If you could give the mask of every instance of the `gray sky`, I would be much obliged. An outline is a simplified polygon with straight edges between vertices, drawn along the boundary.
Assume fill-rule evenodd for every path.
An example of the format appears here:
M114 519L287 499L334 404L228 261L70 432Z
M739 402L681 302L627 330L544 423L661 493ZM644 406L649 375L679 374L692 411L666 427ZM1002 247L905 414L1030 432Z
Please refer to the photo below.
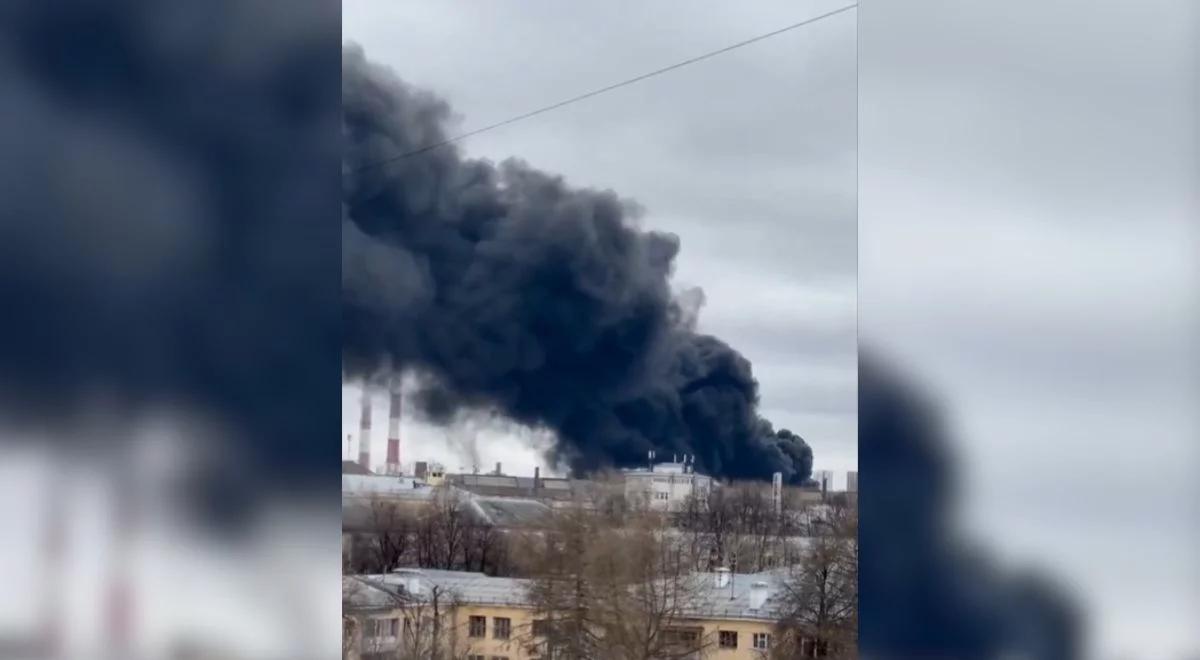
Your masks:
M922 385L940 394L957 437L967 491L963 517L993 549L1015 562L1040 565L1072 586L1091 615L1093 649L1100 658L1182 659L1200 653L1200 498L1197 402L1198 237L1197 79L1200 6L1188 0L1152 0L1138 3L1016 3L873 2L861 9L861 217L861 323L863 338L885 345L904 360Z
M760 384L764 416L804 437L814 449L816 468L843 471L856 466L856 36L853 10L701 63L464 141L466 154L498 160L516 155L541 169L565 175L574 185L611 189L645 206L644 225L677 233L683 242L675 283L703 288L707 299L699 327L726 340L751 360ZM466 131L844 6L833 2L764 2L751 13L725 2L598 2L504 1L459 5L426 1L347 0L343 4L343 38L362 44L369 58L390 66L409 82L434 91L450 101ZM478 422L450 433L405 419L403 461L439 456L453 470L471 463L453 452L478 434L481 470L503 460L508 472L530 472L539 460L538 441L519 430ZM343 388L343 434L357 434L357 389ZM377 398L372 454L381 462L384 454L386 402Z

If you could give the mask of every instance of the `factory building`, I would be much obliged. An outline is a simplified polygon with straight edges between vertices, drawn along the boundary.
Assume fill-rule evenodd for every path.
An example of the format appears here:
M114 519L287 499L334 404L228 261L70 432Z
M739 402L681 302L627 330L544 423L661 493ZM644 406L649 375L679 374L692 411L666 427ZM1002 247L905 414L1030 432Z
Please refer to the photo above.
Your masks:
M655 464L651 462L645 469L636 469L623 471L625 500L652 510L677 511L693 496L706 497L712 490L715 482L712 477L695 472L691 457L684 456L684 461Z

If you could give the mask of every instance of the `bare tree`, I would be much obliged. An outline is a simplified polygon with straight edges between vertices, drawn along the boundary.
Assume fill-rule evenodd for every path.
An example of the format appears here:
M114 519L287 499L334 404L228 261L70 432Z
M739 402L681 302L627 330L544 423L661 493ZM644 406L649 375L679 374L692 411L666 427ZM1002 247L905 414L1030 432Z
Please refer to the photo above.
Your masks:
M398 502L379 496L373 496L369 503L369 523L373 532L370 545L371 572L388 573L403 565L412 545L414 523L412 514L403 510Z
M778 625L777 641L771 655L777 658L825 657L843 659L857 659L858 596L858 565L857 514L852 508L835 508L830 524L830 533L812 538L799 564L794 567L784 585L783 603L784 615Z
M417 544L419 565L425 567L452 569L460 565L461 557L465 547L467 528L470 521L465 501L455 490L442 488L424 508L417 524Z
M686 500L674 515L674 524L686 541L686 550L697 569L711 571L723 566L732 567L736 561L738 570L754 572L798 562L797 545L805 527L801 524L802 512L795 497L784 497L777 512L768 487L758 483L735 483Z
M544 655L565 659L604 658L627 660L690 658L711 644L699 626L689 624L688 612L701 600L700 576L694 576L675 535L668 534L663 517L642 516L621 527L615 527L607 517L581 508L562 512L531 553L535 558L535 572L528 595L539 622L537 630L524 631L526 643L539 647Z
M470 648L456 647L453 623L454 611L459 604L457 594L439 585L432 585L418 593L412 593L396 585L365 578L355 578L343 587L343 658L369 658L383 660L454 660L469 655ZM362 597L369 593L368 604L364 604Z

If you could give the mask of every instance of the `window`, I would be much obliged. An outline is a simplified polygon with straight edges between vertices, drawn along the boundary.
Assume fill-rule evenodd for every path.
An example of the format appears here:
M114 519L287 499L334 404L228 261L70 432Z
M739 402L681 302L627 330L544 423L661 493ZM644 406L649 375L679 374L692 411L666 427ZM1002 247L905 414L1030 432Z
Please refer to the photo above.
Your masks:
M498 617L493 619L493 637L496 639L509 639L511 632L511 620L508 618L502 618Z
M718 641L719 648L723 648L736 649L738 646L738 633L735 631L719 631Z
M754 633L752 640L754 649L759 649L764 650L770 648L770 634L766 633Z
M486 637L486 617L482 616L469 616L469 624L468 637Z
M829 656L829 645L827 641L808 638L801 639L801 657L810 658L819 658Z
M394 637L398 636L399 632L399 618L393 618L389 620L389 636Z
M660 491L655 493L655 499L660 500L669 500L669 493Z
M543 637L548 635L548 620L535 620L532 624L532 634L537 637Z
M699 646L700 636L700 631L696 629L667 629L663 631L663 640L666 645L682 648L691 648Z

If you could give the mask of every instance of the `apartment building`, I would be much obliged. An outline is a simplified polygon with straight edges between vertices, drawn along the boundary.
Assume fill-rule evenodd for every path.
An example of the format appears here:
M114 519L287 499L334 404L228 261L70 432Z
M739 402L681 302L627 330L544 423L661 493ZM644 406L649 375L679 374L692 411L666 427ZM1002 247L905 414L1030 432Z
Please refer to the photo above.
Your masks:
M346 621L344 657L350 660L421 657L433 643L450 653L450 657L472 660L531 660L545 657L541 643L543 625L526 597L530 581L457 571L403 569L393 574L377 576L346 576L343 583L344 613ZM704 587L667 631L678 643L699 649L691 657L708 660L745 660L767 658L778 617L782 578L780 573L735 574L723 570L713 573L699 573L694 576Z

